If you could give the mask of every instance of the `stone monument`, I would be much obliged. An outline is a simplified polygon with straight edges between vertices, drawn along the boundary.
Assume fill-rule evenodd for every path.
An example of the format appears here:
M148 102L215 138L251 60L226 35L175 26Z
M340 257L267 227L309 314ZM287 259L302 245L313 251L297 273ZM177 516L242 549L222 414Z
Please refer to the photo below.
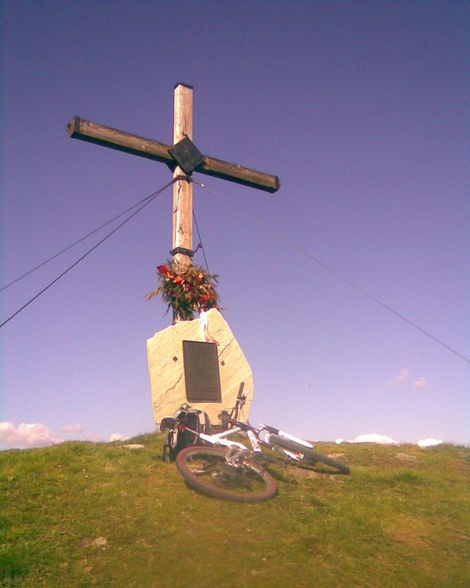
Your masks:
M239 420L247 420L253 395L253 383L252 370L230 328L218 310L214 308L207 312L203 322L200 318L189 321L180 321L157 333L146 342L154 419L157 424L166 416L172 416L184 402L206 412L213 424L220 424L218 415L223 410L230 410L234 407L241 384L247 400ZM208 329L203 329L206 320Z

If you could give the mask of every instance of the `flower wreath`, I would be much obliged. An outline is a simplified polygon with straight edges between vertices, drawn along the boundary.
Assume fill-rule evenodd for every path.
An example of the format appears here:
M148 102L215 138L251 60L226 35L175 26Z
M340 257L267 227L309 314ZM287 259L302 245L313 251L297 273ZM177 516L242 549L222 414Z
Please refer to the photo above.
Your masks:
M195 312L205 311L214 308L218 308L218 296L215 289L218 279L217 275L213 275L199 266L190 265L188 266L167 262L167 264L157 266L157 274L160 284L155 290L146 295L146 301L161 293L163 301L174 311L175 317L179 320L193 320Z

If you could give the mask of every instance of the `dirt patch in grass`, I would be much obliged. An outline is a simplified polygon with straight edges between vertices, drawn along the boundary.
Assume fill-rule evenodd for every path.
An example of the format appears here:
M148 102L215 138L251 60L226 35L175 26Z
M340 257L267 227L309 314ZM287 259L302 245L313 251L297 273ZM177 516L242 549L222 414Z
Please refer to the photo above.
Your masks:
M429 547L432 543L432 536L435 531L432 525L414 516L402 514L392 521L389 521L384 530L385 533L391 540L413 548L420 547Z
M307 468L291 467L289 473L295 478L301 480L311 479L315 479L321 476L322 474Z

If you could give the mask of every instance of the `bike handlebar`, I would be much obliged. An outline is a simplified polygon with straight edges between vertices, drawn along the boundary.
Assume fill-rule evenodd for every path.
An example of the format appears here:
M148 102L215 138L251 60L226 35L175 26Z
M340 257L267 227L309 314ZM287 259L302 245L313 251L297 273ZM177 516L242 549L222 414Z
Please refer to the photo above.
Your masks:
M257 428L252 426L248 423L241 422L234 419L228 419L228 423L237 427L238 427L244 431L248 431L259 432L264 430L270 433L275 434L279 434L279 429L273 427L268 425L260 425Z
M245 432L251 430L251 431L255 431L256 429L247 423L245 423L238 421L234 419L228 419L228 423L233 426L238 427Z

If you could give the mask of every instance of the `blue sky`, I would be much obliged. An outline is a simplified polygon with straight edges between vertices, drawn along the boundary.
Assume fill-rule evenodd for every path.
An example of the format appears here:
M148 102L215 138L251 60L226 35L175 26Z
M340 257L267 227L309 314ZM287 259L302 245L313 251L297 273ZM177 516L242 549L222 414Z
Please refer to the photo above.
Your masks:
M194 85L194 141L202 153L279 175L283 187L274 195L195 174L211 191L194 187L195 210L210 269L219 274L223 313L253 369L255 384L251 421L270 423L310 439L331 440L375 432L409 443L428 437L470 444L469 121L469 3L459 2L215 2L211 1L7 2L1 3L1 281L4 285L156 190L171 178L164 165L68 138L64 127L74 115L170 144L173 125L173 87L180 80ZM144 302L144 295L155 287L155 266L165 261L171 248L171 193L169 189L1 330L0 421L4 447L20 444L27 434L43 439L109 439L112 434L132 435L153 430L145 341L171 322L160 301ZM102 231L16 284L0 292L0 316L2 322L104 236ZM467 358L463 359L313 261L313 257Z

